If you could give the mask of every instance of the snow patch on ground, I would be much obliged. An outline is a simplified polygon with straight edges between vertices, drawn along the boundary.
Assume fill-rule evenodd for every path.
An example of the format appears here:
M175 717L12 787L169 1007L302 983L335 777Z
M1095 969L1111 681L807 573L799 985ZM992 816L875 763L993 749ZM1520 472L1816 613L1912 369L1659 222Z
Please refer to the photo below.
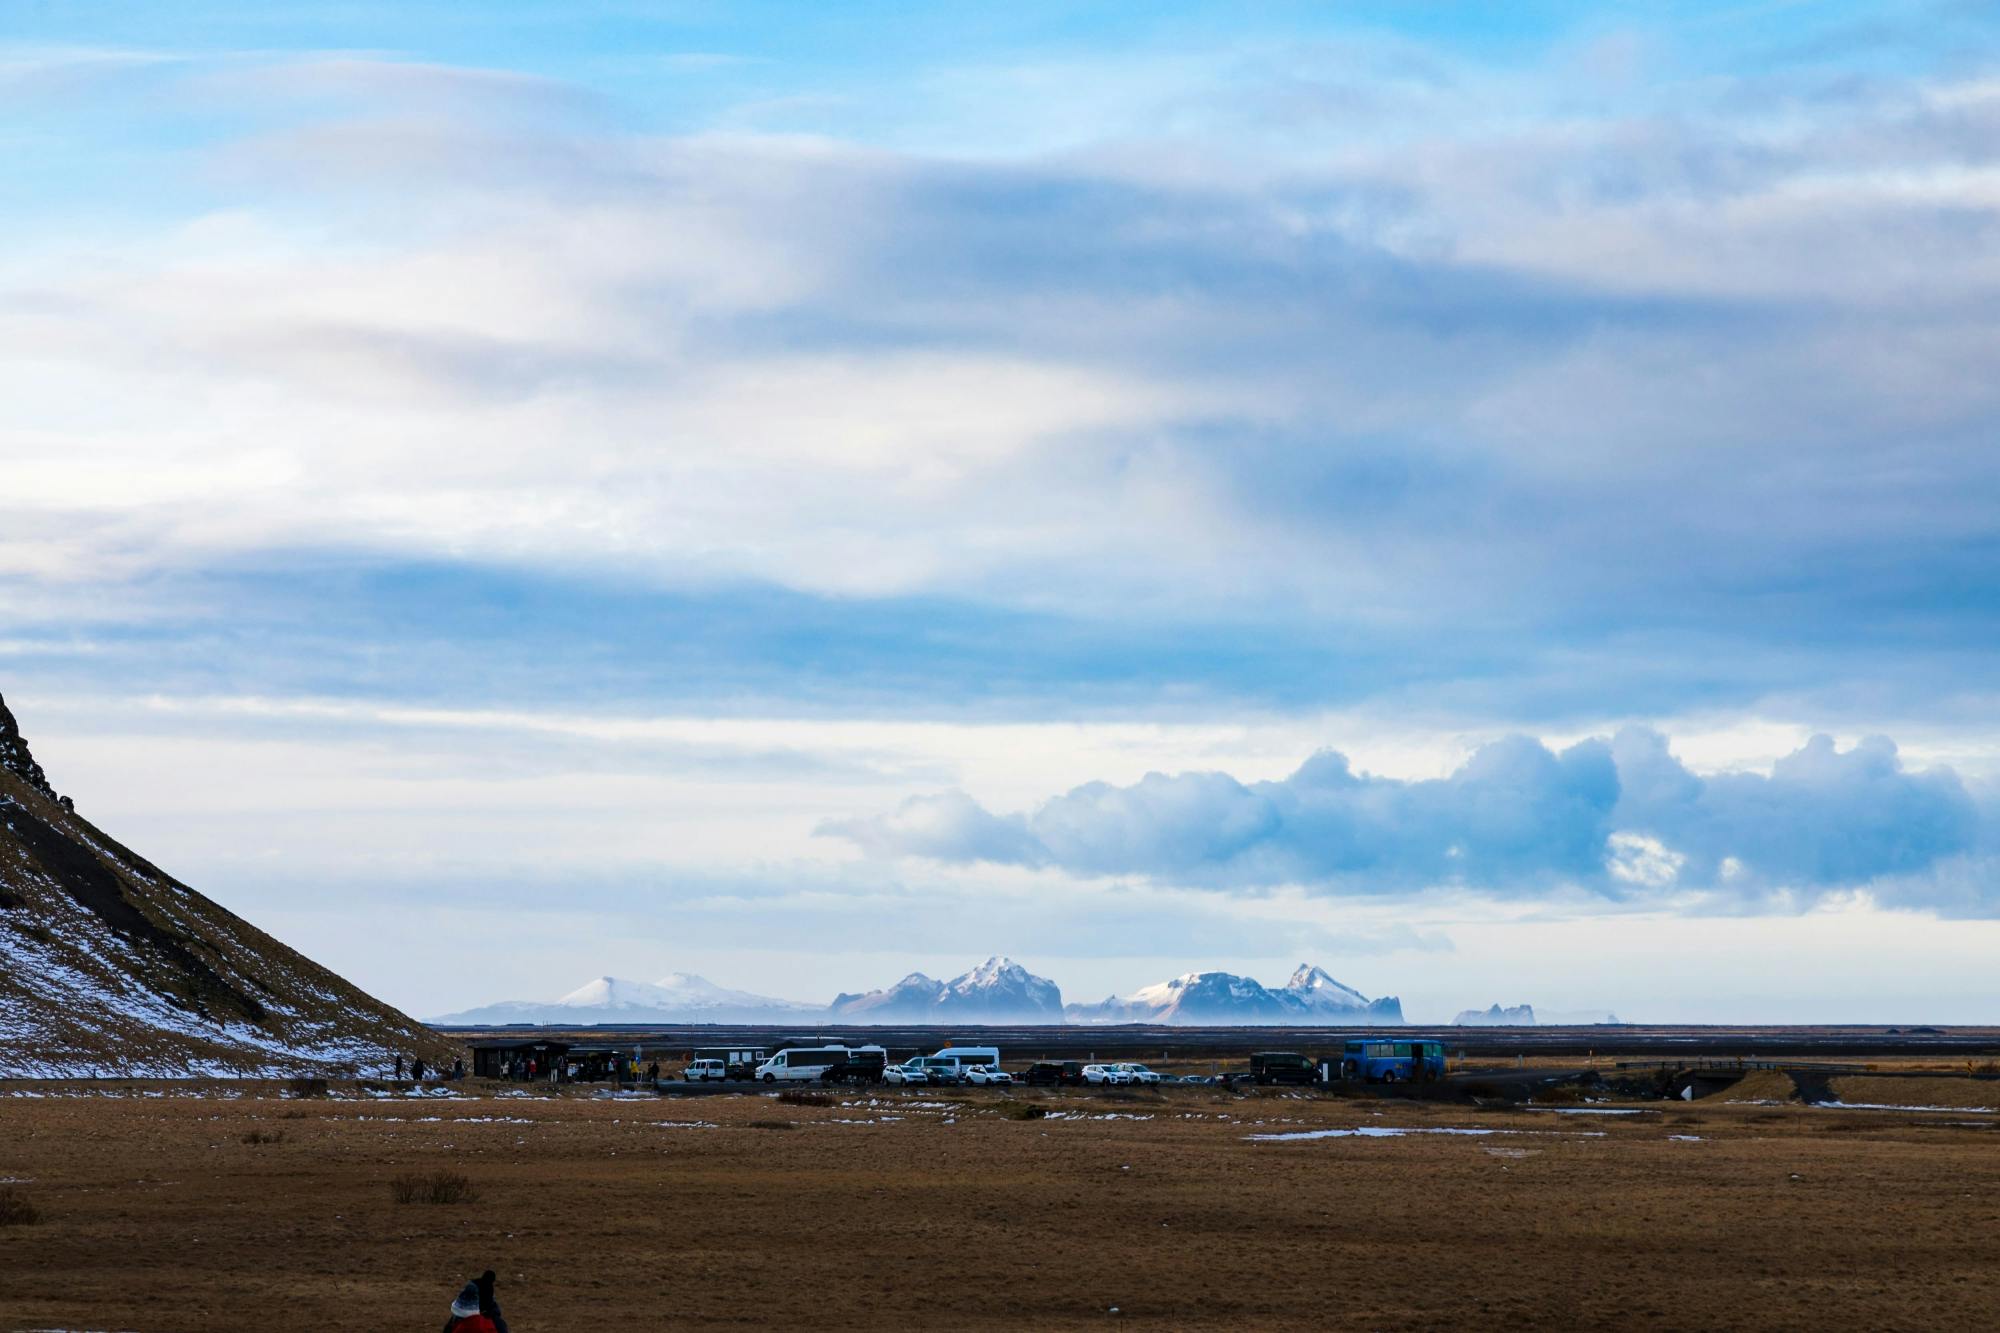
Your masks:
M1595 1115L1622 1116L1652 1114L1657 1113L1643 1108L1558 1107L1551 1107L1527 1105L1519 1108L1526 1111L1570 1115Z
M1246 1135L1245 1140L1253 1142L1284 1142L1342 1138L1389 1138L1416 1135L1437 1135L1482 1137L1502 1135L1558 1135L1559 1131L1520 1130L1495 1128L1362 1126L1353 1128L1335 1128ZM1561 1135L1565 1137L1606 1137L1600 1130Z
M1854 1103L1833 1100L1809 1103L1815 1109L1846 1109L1857 1110L1928 1113L1943 1112L1987 1114L2000 1114L2000 1107L1972 1107Z

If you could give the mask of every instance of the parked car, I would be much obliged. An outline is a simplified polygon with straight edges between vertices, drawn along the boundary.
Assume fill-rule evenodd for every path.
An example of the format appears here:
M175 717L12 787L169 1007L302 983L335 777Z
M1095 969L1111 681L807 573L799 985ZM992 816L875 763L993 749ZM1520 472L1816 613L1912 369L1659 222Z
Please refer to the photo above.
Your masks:
M964 1072L967 1083L978 1086L1011 1086L1014 1082L1012 1075L996 1066L977 1065L971 1067Z
M724 1060L713 1058L694 1059L681 1072L682 1079L689 1082L724 1081L728 1078L728 1070Z
M1128 1075L1128 1082L1136 1084L1159 1085L1164 1076L1142 1064L1127 1062L1122 1062L1112 1067Z
M1085 1083L1089 1085L1108 1086L1122 1086L1132 1082L1130 1075L1117 1067L1099 1064L1088 1064L1083 1067L1082 1074Z
M1074 1086L1084 1084L1082 1061L1041 1061L1030 1066L1020 1080L1029 1086Z
M883 1078L886 1083L908 1087L925 1087L930 1083L929 1071L917 1060L910 1060L903 1064L887 1066L883 1072Z
M826 1082L869 1084L884 1081L888 1055L882 1046L872 1045L848 1047L845 1060L830 1067L823 1077Z
M926 1071L932 1086L958 1086L963 1080L960 1064L956 1058L932 1056L922 1057L917 1061Z

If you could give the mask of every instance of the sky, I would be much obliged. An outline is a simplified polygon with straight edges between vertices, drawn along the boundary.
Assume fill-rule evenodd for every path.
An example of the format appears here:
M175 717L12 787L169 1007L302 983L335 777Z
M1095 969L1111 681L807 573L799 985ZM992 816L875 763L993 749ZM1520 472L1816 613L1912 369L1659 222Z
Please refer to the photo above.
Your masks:
M2000 1022L2000 578L2000 13L1974 3L1003 5L530 3L0 4L0 688L58 787L120 840L374 992L420 1015L676 971L799 1000L1012 955L1083 1001L1208 967L1279 981L1305 960L1427 1022L1495 1002L1660 1022Z

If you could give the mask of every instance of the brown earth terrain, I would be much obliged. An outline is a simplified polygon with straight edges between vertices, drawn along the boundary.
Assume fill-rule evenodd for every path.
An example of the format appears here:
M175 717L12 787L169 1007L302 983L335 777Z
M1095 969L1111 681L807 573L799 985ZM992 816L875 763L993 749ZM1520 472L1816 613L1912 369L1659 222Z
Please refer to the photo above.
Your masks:
M2000 1322L2000 1116L1970 1112L1880 1112L1747 1103L1725 1094L1614 1115L1179 1088L1152 1092L838 1094L821 1106L742 1094L683 1099L503 1096L474 1084L463 1097L372 1096L349 1084L329 1098L290 1099L277 1084L0 1086L0 1221L21 1202L40 1216L0 1228L0 1327L198 1331L437 1328L459 1283L489 1265L516 1333L620 1327L1071 1327L1115 1321L1165 1327L1989 1328ZM395 1177L460 1172L476 1197L447 1204L394 1202ZM1363 1129L1356 1135L1269 1142L1252 1135Z

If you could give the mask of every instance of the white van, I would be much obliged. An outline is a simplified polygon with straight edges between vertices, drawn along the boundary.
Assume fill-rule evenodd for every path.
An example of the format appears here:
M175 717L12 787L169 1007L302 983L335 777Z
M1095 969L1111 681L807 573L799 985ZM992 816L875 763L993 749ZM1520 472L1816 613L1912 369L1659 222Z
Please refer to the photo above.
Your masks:
M979 1066L997 1067L1000 1060L999 1048L991 1046L947 1046L929 1058L933 1061L952 1061L961 1079L969 1069Z
M845 1046L829 1045L817 1047L780 1049L756 1068L754 1078L765 1083L820 1080L834 1065L845 1065L850 1054Z

